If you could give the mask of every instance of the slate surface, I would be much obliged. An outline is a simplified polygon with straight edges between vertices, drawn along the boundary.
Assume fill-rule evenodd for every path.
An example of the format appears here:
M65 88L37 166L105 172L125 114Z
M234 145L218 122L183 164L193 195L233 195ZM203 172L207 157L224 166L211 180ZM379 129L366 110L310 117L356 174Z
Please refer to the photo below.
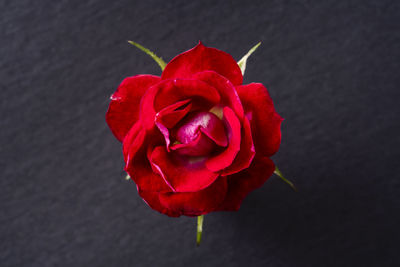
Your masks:
M267 1L45 1L4 1L0 2L0 85L2 96L0 100L0 152L0 266L318 266L399 266L400 143L399 130L400 1ZM205 44L227 51L238 59L256 42L263 41L262 45L249 60L245 82L262 82L267 86L279 112L284 118L282 146L274 159L287 176L293 180L300 190L297 194L275 177L250 195L237 213L224 212L206 215L203 244L195 248L195 218L169 218L150 209L138 196L134 183L124 180L121 146L111 134L104 119L110 95L124 77L142 73L160 74L158 67L149 57L126 43L130 39L142 43L168 60L202 40Z

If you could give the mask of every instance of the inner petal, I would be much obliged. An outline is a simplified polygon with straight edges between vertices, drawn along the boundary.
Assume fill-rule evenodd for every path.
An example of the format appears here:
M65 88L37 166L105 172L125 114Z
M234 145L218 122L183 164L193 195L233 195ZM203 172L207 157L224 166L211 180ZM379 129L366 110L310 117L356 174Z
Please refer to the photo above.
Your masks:
M190 98L187 100L183 100L171 105L166 107L157 113L155 117L155 124L160 131L164 137L166 144L167 149L169 150L170 140L170 134L169 130L177 124L190 110L192 106Z
M196 112L189 115L187 119L184 120L182 124L177 131L176 136L177 141L185 144L190 142L197 138L199 131L201 131L218 145L221 146L226 146L228 141L223 122L214 114L210 112L206 112Z
M210 112L206 112L194 112L188 115L187 118L177 125L174 134L176 141L172 149L177 150L180 154L195 156L202 156L207 155L218 149L218 146L223 147L227 146L228 140L223 123L216 115Z

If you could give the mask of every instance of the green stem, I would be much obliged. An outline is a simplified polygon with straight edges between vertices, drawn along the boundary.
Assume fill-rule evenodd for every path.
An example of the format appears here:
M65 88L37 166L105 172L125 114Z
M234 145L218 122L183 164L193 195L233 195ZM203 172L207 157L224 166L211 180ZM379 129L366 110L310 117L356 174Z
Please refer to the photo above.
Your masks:
M279 176L282 180L290 186L291 186L293 190L297 192L298 191L297 189L292 182L285 178L281 172L278 168L279 167L275 166L275 170L274 173Z
M201 215L197 217L197 237L196 242L197 246L199 246L201 242L201 240L203 225L204 215Z

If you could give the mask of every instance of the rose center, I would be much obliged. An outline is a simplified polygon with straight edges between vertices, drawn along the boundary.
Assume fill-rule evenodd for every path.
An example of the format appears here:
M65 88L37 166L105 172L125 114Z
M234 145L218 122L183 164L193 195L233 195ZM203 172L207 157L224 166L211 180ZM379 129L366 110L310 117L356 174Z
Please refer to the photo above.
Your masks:
M224 126L221 120L215 115L209 112L196 112L190 114L176 127L175 136L179 148L177 152L184 155L197 156L204 156L209 154L218 148L217 144L221 146L221 139L227 140Z

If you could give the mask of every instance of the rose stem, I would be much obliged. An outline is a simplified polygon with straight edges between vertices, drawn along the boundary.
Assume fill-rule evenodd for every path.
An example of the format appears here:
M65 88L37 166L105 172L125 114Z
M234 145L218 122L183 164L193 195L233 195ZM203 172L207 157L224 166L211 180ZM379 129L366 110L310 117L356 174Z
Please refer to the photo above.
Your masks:
M197 246L199 246L201 241L202 232L203 226L204 215L201 215L197 217L197 241L196 239Z

